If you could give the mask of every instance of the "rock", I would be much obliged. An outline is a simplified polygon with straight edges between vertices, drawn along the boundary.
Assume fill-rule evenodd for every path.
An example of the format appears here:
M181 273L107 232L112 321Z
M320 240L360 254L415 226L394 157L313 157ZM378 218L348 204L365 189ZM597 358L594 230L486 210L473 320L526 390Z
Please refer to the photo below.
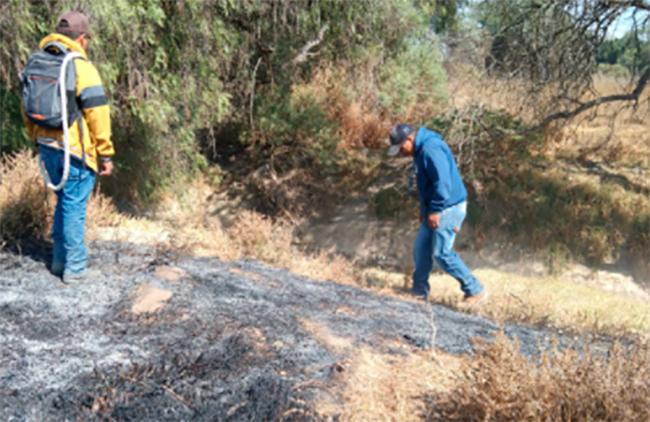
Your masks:
M154 273L155 276L160 279L172 282L176 282L188 274L182 269L178 267L170 266L166 265L156 266Z
M148 284L147 284L140 287L137 292L131 311L137 315L145 313L154 313L164 306L165 303L172 297L172 293L170 291L158 288Z

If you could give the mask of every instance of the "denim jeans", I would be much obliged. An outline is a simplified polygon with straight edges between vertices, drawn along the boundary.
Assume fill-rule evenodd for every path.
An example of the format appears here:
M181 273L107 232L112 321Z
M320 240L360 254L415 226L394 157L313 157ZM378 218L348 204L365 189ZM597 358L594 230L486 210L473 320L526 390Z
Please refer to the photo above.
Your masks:
M466 215L466 201L441 211L440 225L435 231L430 228L425 218L420 228L415 241L413 253L415 268L413 275L413 293L417 295L428 295L430 289L429 276L432 269L434 259L441 269L456 279L460 284L461 289L467 297L483 292L483 287L453 249L456 233L461 227Z
M53 251L51 271L58 275L76 275L85 273L88 257L84 240L85 232L85 221L88 201L96 180L95 172L87 167L79 160L71 157L69 175L67 182L61 190L57 192L57 200L52 229ZM58 184L62 178L64 157L63 151L40 145L38 151L53 184Z

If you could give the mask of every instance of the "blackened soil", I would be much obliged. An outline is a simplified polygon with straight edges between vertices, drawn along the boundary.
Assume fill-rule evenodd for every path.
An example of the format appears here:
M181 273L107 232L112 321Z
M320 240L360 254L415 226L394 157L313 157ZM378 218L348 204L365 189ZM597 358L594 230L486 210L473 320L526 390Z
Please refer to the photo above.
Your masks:
M335 387L338 374L361 346L385 353L403 354L432 346L431 311L437 328L435 347L454 354L471 353L471 337L489 338L500 327L481 317L459 313L444 307L379 295L369 291L325 281L314 281L249 260L229 263L213 259L178 256L141 245L102 243L92 245L91 267L101 270L86 282L68 287L45 270L45 254L34 249L29 256L0 251L0 420L31 421L94 420L320 420L312 404ZM137 288L147 283L173 292L171 300L155 314L137 315L130 311ZM509 335L519 337L524 352L531 354L547 341L545 330L512 325L503 327ZM177 266L186 272L176 283L157 278L154 269L161 264ZM336 348L323 337L322 332L346 342Z

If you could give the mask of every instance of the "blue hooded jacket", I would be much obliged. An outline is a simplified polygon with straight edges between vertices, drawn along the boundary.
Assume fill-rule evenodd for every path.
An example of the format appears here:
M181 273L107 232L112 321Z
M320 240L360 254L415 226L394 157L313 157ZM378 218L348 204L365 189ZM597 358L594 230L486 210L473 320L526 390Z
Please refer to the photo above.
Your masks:
M454 157L449 147L440 134L425 128L420 128L416 135L414 149L414 160L416 172L416 178L420 204L420 215L425 218L432 213L438 213L445 209L465 201L467 197L467 192L462 180Z

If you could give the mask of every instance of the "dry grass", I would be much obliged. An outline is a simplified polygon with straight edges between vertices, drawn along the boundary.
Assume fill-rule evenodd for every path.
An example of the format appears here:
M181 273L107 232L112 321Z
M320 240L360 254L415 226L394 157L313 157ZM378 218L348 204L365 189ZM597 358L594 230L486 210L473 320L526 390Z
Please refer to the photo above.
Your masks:
M478 311L483 315L498 321L518 321L536 324L548 325L575 331L585 330L614 335L628 334L644 336L650 335L650 307L647 300L609 293L597 288L554 277L526 277L509 274L494 270L481 270L476 273L490 293L490 300ZM438 275L431 278L433 297L442 302L459 307L459 297L457 284L447 276Z
M4 244L18 241L30 237L43 237L50 223L50 219L47 193L39 172L37 161L30 152L25 151L13 156L8 157L0 163L0 247Z
M650 86L642 94L638 104L615 102L605 104L579 116L553 136L552 142L547 143L549 158L560 157L566 158L585 157L632 166L640 167L646 170L650 168ZM506 81L490 77L484 71L468 66L451 64L449 75L450 108L455 109L463 109L473 105L484 106L493 110L504 110L510 114L526 121L536 116L539 110L534 106L544 98L531 98L527 93L525 83L517 80ZM595 76L593 90L585 94L585 100L601 96L630 92L633 88L628 81L602 74Z
M437 354L434 360L430 352L409 350L403 355L386 355L363 348L355 353L355 358L350 362L346 362L344 388L340 394L344 402L343 411L339 418L348 421L415 421L422 420L426 410L425 396L440 395L450 391L455 384L455 372L461 367L461 358L448 355Z
M646 88L642 94L638 104L626 103L610 103L599 107L591 112L581 116L565 128L552 146L552 152L561 157L587 157L610 164L615 163L650 170L650 88ZM594 92L588 95L592 97L628 92L633 89L628 80L622 80L610 76L600 75L595 78Z
M354 266L347 259L333 253L323 252L316 254L306 254L293 245L293 228L289 223L281 221L273 223L269 218L253 212L247 211L242 213L228 233L231 242L237 245L243 256L261 260L270 264L285 268L297 274L321 280L335 280L343 283L354 284L357 278Z
M15 155L7 157L0 162L0 245L18 242L30 238L47 238L50 230L56 199L54 194L45 187L39 170L37 158L29 151L23 151ZM110 227L119 225L124 219L117 210L109 199L98 194L91 196L88 208L87 221L87 227Z
M539 250L561 248L571 257L595 264L616 263L621 253L628 253L628 260L635 265L635 272L640 279L647 279L650 274L650 199L642 186L637 186L633 181L615 173L610 174L589 173L574 165L557 163L547 169L529 168L507 174L506 187L495 181L485 185L490 194L478 223L482 230L497 227L509 234L512 240ZM512 207L513 202L519 206Z
M294 224L286 220L274 220L259 213L241 208L237 209L231 226L224 228L218 217L212 215L210 187L198 180L180 196L170 196L164 200L155 216L169 234L164 241L166 247L200 256L215 256L225 260L234 260L244 258L256 259L277 267L285 268L297 274L320 280L332 280L349 284L357 284L357 271L349 260L332 252L322 251L315 254L307 254L294 245Z
M556 277L526 277L495 270L479 269L474 272L490 293L489 300L477 309L464 309L461 302L462 295L456 281L447 275L433 274L430 278L432 300L463 311L476 312L500 322L514 321L551 326L572 331L588 331L616 336L627 335L650 337L650 308L647 299L609 292L600 288ZM364 271L363 275L369 284L388 290L402 292L409 282L403 274L385 272L375 269Z
M459 383L451 393L439 395L430 401L427 419L453 421L575 421L582 420L637 421L650 421L650 349L646 346L636 346L626 349L616 345L605 355L569 350L552 350L543 354L538 363L520 354L518 343L509 340L504 334L500 334L493 343L479 343L476 356L467 360Z

